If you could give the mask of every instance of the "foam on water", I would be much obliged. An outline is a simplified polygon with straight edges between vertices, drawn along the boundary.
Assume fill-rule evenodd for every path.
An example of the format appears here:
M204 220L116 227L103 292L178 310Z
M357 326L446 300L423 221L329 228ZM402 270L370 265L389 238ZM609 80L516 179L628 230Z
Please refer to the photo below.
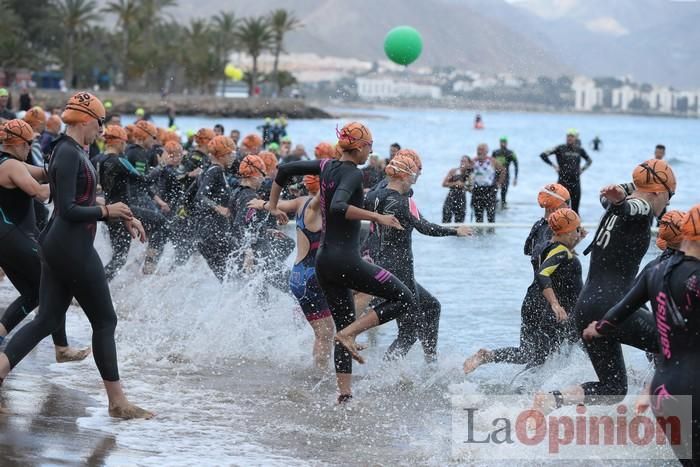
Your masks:
M531 265L521 251L526 231L513 230L467 239L414 237L417 279L442 302L439 364L426 366L417 347L403 361L386 363L381 356L395 335L395 324L384 325L372 336L367 365L355 365L354 401L346 407L334 406L335 378L320 375L311 368L312 333L291 297L268 286L261 275L220 285L199 256L169 274L173 252L168 246L155 276L140 275L144 246L133 245L126 267L110 286L119 319L117 339L121 375L128 395L135 402L159 414L151 421L119 422L108 419L104 394L93 360L70 365L50 365L51 382L84 391L95 399L87 416L79 420L80 428L115 434L119 448L107 459L110 465L189 465L207 463L223 465L399 464L448 465L451 461L451 394L511 394L522 388L528 393L596 378L591 366L579 346L559 354L535 371L520 373L521 365L486 365L465 378L461 370L464 358L481 347L493 348L518 343L521 300L532 277ZM500 113L484 116L488 128L474 136L470 132L473 114L434 110L429 111L383 111L389 118L371 120L376 148L387 147L393 141L418 149L424 160L424 174L416 187L416 200L426 218L438 221L445 190L438 188L446 171L455 165L467 146L459 135L467 134L468 146L506 134L521 160L520 185L511 189L512 209L498 213L500 221L533 223L541 214L533 202L538 187L553 180L554 174L536 158L540 151L555 144L566 127L575 126L590 135L597 133L604 139L605 153L593 154L594 165L584 176L583 219L594 223L602 212L596 201L597 186L628 179L633 165L650 155L660 131L675 144L667 144L679 168L679 193L673 201L685 208L694 202L700 184L684 168L693 155L689 130L696 123L648 118L541 115ZM289 130L294 140L312 148L319 139L332 140L336 121L291 121ZM642 352L624 348L632 393L639 390L649 370ZM73 309L68 316L68 334L72 343L89 343L91 330L83 314ZM222 118L227 130L237 126L245 134L259 122ZM102 225L95 245L105 261L111 253ZM213 125L209 119L178 118L183 129ZM601 126L617 130L608 134L599 131ZM51 349L45 341L40 351ZM588 261L582 257L585 275Z

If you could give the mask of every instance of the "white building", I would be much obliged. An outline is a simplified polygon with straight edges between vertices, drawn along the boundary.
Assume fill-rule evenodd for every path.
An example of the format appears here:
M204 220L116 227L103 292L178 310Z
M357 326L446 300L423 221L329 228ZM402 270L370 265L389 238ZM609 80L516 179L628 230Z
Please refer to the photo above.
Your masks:
M674 93L667 87L655 87L649 92L648 97L650 108L662 112L669 113L673 111L674 107Z
M401 98L405 97L441 99L442 95L441 89L437 86L421 84L408 81L399 81L389 78L356 78L358 96L364 100Z
M575 93L575 109L581 111L590 111L603 105L603 90L596 87L594 80L584 77L577 77L573 80L572 87Z
M617 108L624 111L628 109L631 102L636 99L640 97L640 92L628 85L623 86L612 90L612 107Z

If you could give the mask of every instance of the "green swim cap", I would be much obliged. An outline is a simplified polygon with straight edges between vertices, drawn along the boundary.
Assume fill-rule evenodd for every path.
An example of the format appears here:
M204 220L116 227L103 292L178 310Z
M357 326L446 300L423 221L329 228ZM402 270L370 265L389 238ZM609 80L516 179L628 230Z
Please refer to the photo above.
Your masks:
M114 106L113 105L111 101L105 101L104 104L105 109L109 110L110 109Z
M270 151L275 151L279 150L280 147L279 144L275 143L270 143L267 148Z
M186 136L189 138L193 137L195 135L195 131L191 130L187 130L186 132Z
M284 136L286 137L281 138L281 142L291 142L291 138L288 136Z
M0 88L0 97L7 97L9 96L9 92L4 88Z
M574 128L571 128L567 130L567 136L577 136L579 135L578 131Z
M503 141L507 142L508 140L509 139L505 136L501 136L499 140L499 141L503 142Z
M145 114L145 112L143 108L137 108L135 112L136 115L140 117L144 116Z

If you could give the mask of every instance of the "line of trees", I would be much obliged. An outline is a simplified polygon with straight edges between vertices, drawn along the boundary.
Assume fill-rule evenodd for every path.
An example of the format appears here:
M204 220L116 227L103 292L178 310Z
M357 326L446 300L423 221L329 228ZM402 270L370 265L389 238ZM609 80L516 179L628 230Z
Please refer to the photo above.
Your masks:
M271 93L278 93L295 82L292 75L279 69L279 57L283 53L286 34L303 26L289 10L277 9L264 16L239 18L235 13L222 11L210 18L195 18L182 25L167 13L169 9L177 6L177 0L110 0L101 9L94 0L0 0L4 30L0 37L0 64L9 82L18 70L61 69L68 88L92 87L96 85L134 91L172 92L187 89L191 92L210 93L224 76L225 65L233 52L243 52L252 58L252 68L244 71L251 96L262 81L267 82ZM265 51L274 54L273 72L261 77L258 67L258 59ZM107 18L116 19L115 28L107 29L101 20Z

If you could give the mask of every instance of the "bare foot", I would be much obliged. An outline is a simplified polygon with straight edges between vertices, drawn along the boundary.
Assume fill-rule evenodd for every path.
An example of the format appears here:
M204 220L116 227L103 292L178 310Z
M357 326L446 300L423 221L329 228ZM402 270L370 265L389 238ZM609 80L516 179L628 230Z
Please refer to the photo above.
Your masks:
M464 373L468 374L472 372L481 365L489 362L492 358L492 352L486 349L481 349L469 358L465 360L463 367Z
M56 348L55 354L57 363L63 363L70 362L81 361L91 354L91 346L84 349L77 349L70 347L65 348Z
M335 335L335 340L348 350L354 360L358 361L358 363L362 364L366 363L364 359L359 353L359 351L363 350L367 347L356 343L354 338L344 335L340 332Z
M340 405L348 403L351 401L353 397L352 394L342 394L338 396L337 400L337 404Z
M133 419L149 419L154 418L155 414L130 403L127 402L123 404L109 407L109 415L114 418L118 418L126 420Z

